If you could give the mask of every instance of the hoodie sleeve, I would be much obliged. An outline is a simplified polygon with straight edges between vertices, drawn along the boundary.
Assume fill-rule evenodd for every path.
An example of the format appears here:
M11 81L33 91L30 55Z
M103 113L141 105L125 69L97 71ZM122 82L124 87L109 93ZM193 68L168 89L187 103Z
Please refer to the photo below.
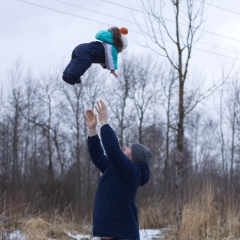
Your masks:
M140 183L142 178L141 173L141 171L138 165L134 163L129 159L127 157L123 152L120 147L115 133L108 123L101 128L101 139L107 156L109 160L122 179L128 182L132 183L134 178L140 185Z
M95 166L103 173L111 163L106 155L104 154L103 149L101 145L100 140L97 134L96 136L88 137L88 148L91 159Z

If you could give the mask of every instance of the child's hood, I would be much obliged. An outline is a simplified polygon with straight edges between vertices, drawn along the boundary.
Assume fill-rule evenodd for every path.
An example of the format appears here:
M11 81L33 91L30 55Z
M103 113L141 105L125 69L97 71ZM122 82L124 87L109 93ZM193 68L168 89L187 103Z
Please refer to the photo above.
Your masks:
M100 31L96 34L95 38L96 36L96 39L110 44L113 44L113 36L111 32L104 30Z

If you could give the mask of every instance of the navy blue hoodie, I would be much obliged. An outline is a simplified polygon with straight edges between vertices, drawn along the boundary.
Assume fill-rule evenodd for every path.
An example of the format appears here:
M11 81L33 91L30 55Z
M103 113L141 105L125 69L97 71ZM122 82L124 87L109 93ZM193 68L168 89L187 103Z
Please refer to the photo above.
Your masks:
M117 138L113 130L108 123L101 128L101 134L102 146L98 134L92 137L88 137L88 145L89 151L92 161L95 165L103 174L99 179L98 188L95 199L93 215L93 236L100 237L111 237L119 239L140 240L139 234L138 211L135 200L138 188L148 182L150 175L150 170L148 165L138 165L127 158L127 157L120 148ZM106 156L104 153L105 149ZM103 151L102 144L104 148Z

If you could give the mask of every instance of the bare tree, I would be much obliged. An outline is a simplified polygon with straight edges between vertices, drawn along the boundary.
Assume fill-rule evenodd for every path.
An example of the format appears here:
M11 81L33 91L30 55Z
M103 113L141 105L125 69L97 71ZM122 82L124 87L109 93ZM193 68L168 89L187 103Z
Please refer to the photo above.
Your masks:
M0 162L0 185L1 193L3 194L8 193L10 189L9 182L10 175L11 169L11 158L10 154L11 150L11 142L10 133L11 133L9 121L6 121L3 117L2 121L3 120L0 125L0 134L1 138L0 151L1 151L0 158L1 159Z
M56 117L56 114L54 110L56 109L58 104L59 104L57 96L56 80L53 79L57 77L55 77L50 75L46 77L43 77L44 81L43 82L40 86L41 91L39 91L39 92L38 98L40 103L39 108L43 111L38 113L37 119L33 121L37 127L41 128L42 132L42 133L46 138L46 146L48 161L48 167L47 182L52 183L54 182L54 170L53 163L54 159L53 155L55 150L53 142L54 136L53 138L54 133L53 129L55 129L60 119Z
M222 142L221 152L224 157L222 157L222 164L222 169L223 175L227 175L229 169L229 182L229 189L232 193L233 188L234 172L237 156L237 151L239 143L238 138L239 129L240 121L239 122L240 117L239 112L240 114L240 92L239 77L239 73L236 73L232 78L232 82L226 85L228 87L221 90L221 95L225 96L220 99L220 128ZM225 141L230 144L224 145ZM223 104L222 101L224 98L225 102ZM226 166L229 161L229 167ZM229 128L229 131L225 130Z
M19 61L17 61L16 64L10 73L11 78L10 91L8 101L4 103L4 113L7 117L9 122L10 131L9 132L11 140L10 141L11 150L9 149L7 160L8 159L10 160L11 172L10 176L11 188L12 193L20 187L21 181L21 172L22 162L19 156L22 137L21 110L23 102L23 93L21 83L22 85L22 68Z
M195 0L188 0L183 2L179 0L171 0L170 7L174 10L170 24L166 21L169 21L164 16L164 1L159 1L159 6L156 1L147 1L147 3L142 1L144 12L146 28L141 27L141 29L150 39L154 46L148 45L152 50L161 55L166 57L169 62L177 72L179 88L178 93L178 111L177 134L176 180L176 211L177 223L181 223L182 207L182 181L184 142L184 121L186 113L184 100L185 86L189 69L189 62L192 55L193 44L198 38L197 33L203 22L204 1L200 2ZM172 56L172 52L177 52L177 57ZM173 44L169 47L168 41L169 41ZM173 26L170 26L173 21ZM171 31L173 28L173 34Z
M81 84L77 86L68 86L68 85L64 87L63 92L65 99L65 104L64 111L65 121L67 122L67 126L69 129L69 138L72 138L70 142L71 155L74 160L75 162L76 160L76 170L75 172L76 176L75 181L76 185L74 186L75 188L76 201L80 203L82 202L82 177L81 175L83 170L81 166L81 132L82 122L81 117L83 113L83 85Z
M175 91L176 93L177 83L176 85L177 79L177 75L175 70L171 67L169 70L165 67L164 72L165 72L164 76L160 79L162 97L161 104L163 107L165 111L166 117L166 122L165 141L165 145L164 174L164 185L165 191L171 189L171 185L170 187L171 181L171 169L172 163L169 161L171 160L170 155L170 147L174 139L170 139L173 134L171 134L171 131L175 131L174 122L175 124L176 112L176 98L174 95Z
M35 80L31 73L27 73L29 74L24 79L22 86L23 96L23 102L21 108L22 125L24 130L22 143L23 147L21 147L22 151L23 163L23 171L22 169L23 177L23 181L24 187L27 186L29 187L29 180L34 176L36 181L31 182L31 189L33 189L33 186L38 184L39 175L38 173L40 170L38 165L37 154L37 130L35 126L32 121L36 109L39 109L38 105L39 103L37 97L38 88L38 84L35 84L34 80ZM29 189L26 190L29 191Z
M220 128L220 143L221 149L222 167L222 173L225 177L226 176L227 170L227 164L226 160L227 156L227 151L226 144L227 146L226 139L224 136L224 122L225 120L223 116L225 111L223 101L223 87L220 91L220 124L219 122Z
M147 118L147 113L151 114L154 110L155 105L154 103L159 92L159 86L158 81L162 76L161 71L157 71L156 65L152 57L148 56L143 56L137 59L132 63L133 67L133 70L130 76L130 80L133 85L130 92L130 96L132 101L134 105L134 111L136 112L137 128L137 132L136 137L140 143L144 143L143 132L143 127L147 124L151 125L150 119Z

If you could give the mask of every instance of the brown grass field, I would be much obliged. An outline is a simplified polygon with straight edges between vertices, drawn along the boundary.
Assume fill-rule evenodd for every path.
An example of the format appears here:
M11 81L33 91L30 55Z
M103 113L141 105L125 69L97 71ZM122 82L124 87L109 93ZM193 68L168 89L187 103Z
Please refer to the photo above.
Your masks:
M182 221L180 227L177 229L174 214L174 204L167 199L157 200L150 200L139 208L139 214L140 226L142 229L147 228L158 229L167 228L168 230L163 231L164 235L164 239L171 240L233 240L240 239L240 207L231 198L216 200L215 189L211 186L206 186L198 195L191 197L183 207L182 214ZM91 227L86 227L91 225L91 221L87 220L77 221L74 217L74 213L70 218L70 214L59 214L57 210L49 214L29 213L29 208L27 204L18 204L14 201L11 206L6 207L4 211L0 215L0 240L7 240L10 232L18 230L24 234L28 240L73 239L67 236L67 232L74 234L91 234Z

